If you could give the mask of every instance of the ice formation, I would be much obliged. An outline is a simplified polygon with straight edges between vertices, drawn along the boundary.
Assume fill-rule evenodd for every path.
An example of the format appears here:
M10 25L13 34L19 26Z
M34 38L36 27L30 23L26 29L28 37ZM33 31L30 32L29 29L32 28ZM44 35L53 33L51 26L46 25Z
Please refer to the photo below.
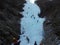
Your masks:
M22 12L23 17L24 16L21 20L21 29L20 42L21 40L20 45L34 45L36 43L38 45L40 44L43 38L43 34L44 32L43 27L43 23L45 20L45 18L41 18L37 15L40 14L41 11L38 5L34 3L36 1L34 0L29 0L31 1L27 0L26 0L27 2L23 5L25 5L23 9L25 10Z

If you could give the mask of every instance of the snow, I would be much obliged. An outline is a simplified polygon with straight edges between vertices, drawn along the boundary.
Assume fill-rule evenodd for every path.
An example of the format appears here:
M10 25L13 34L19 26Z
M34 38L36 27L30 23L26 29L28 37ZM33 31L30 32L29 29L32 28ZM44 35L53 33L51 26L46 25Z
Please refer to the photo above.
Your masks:
M35 4L31 4L33 3L26 1L28 2L23 5L25 5L23 9L25 10L22 12L23 17L24 16L21 20L21 34L23 35L20 35L20 41L21 41L20 45L34 45L35 41L37 44L38 45L41 43L41 42L43 38L43 34L44 32L43 27L43 23L45 20L45 18L40 18L39 19L38 14L40 14L40 12L41 12L39 7ZM28 43L27 36L29 40L29 41Z
M37 0L25 0L27 1L33 4L35 4L33 3Z
M33 3L37 0L30 0L31 3Z

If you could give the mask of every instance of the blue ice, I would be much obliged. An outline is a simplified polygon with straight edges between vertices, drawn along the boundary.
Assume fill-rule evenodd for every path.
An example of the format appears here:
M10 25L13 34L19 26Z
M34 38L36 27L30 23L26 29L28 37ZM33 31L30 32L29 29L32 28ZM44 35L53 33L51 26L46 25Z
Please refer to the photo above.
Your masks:
M34 3L35 4L33 4L28 1L26 1L28 2L23 5L25 5L23 9L25 10L22 12L23 17L24 16L21 20L21 30L20 41L21 41L20 45L34 45L35 41L37 44L38 45L42 42L40 41L42 41L44 32L43 27L43 23L45 20L45 18L41 18L37 15L40 14L41 11L39 7L37 7L39 6ZM28 43L28 40L26 38L28 37L29 41Z

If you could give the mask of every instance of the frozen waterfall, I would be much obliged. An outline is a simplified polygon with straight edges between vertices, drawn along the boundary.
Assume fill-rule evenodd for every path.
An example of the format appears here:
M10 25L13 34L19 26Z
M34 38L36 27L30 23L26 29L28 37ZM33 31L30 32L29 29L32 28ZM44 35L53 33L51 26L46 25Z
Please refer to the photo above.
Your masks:
M36 0L29 0L31 1L27 0L25 1L28 1L24 4L25 6L23 7L23 11L24 10L21 14L25 17L21 18L21 29L20 42L21 40L20 45L34 45L35 42L37 45L39 45L40 44L43 38L43 34L44 32L43 27L43 23L45 20L45 18L41 18L37 15L40 14L41 11L38 5L33 2Z

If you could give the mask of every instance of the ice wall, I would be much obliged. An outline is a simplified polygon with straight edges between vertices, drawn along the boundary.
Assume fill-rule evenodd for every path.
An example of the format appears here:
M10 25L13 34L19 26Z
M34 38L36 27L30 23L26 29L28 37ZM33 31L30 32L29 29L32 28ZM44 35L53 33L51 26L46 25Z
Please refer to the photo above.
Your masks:
M26 0L27 2L23 5L25 5L23 9L24 10L21 14L24 16L21 20L21 30L20 41L21 41L20 45L35 45L33 44L39 45L40 44L42 39L43 39L43 34L44 32L43 27L43 23L45 20L45 18L41 18L37 15L40 14L41 11L39 7L37 6L39 5L37 5L33 2L30 0L31 1L27 0Z

